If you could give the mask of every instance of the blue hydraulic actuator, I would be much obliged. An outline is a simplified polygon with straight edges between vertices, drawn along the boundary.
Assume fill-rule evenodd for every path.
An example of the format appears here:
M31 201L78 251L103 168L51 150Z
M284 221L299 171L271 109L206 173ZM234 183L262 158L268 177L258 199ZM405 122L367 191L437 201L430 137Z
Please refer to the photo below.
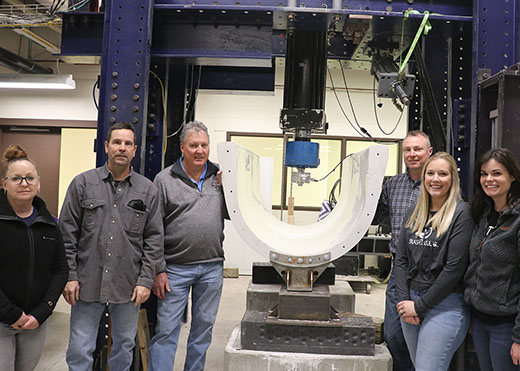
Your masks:
M316 168L319 164L319 144L311 141L311 133L326 133L327 125L324 111L327 63L327 31L302 31L289 27L287 34L287 43L285 67L284 102L280 117L280 126L284 133L289 132L294 133L293 141L286 142L285 157L285 166L297 167L299 180L292 180L300 185L311 180L304 172L304 168Z

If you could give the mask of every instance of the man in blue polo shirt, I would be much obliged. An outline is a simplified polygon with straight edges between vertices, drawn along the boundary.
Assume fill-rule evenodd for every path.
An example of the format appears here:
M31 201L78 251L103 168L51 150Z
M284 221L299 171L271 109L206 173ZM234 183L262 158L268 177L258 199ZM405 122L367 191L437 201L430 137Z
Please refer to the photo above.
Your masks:
M192 291L192 318L184 370L204 370L206 352L211 342L213 325L215 321L222 290L224 253L222 249L224 221L227 214L218 167L208 160L209 152L209 138L206 126L202 122L194 121L185 125L180 136L181 158L158 174L154 182L160 194L165 235L164 246L164 264L159 270L154 282L153 291L158 297L156 334L152 338L150 346L149 368L153 371L172 371L183 314L191 288Z

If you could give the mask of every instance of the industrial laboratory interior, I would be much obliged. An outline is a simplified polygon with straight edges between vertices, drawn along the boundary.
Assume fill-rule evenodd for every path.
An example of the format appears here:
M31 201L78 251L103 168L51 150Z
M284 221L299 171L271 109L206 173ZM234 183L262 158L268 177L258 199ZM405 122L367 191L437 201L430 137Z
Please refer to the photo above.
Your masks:
M472 306L471 281L473 226L453 232L455 220L475 218L474 198L495 201L496 224L516 205L507 192L497 196L482 183L485 165L494 161L512 175L508 187L520 178L502 160L478 159L498 147L520 160L520 45L517 41L520 1L514 0L86 0L0 0L0 141L2 153L16 143L27 153L16 160L3 159L0 223L7 223L0 248L4 268L16 265L7 258L13 225L23 226L33 247L33 225L13 209L11 189L35 190L31 197L44 200L53 226L63 238L68 263L62 287L80 281L69 297L35 299L46 305L44 318L20 308L10 296L16 277L0 271L0 346L38 329L26 327L33 319L43 335L41 357L35 344L31 349L36 371L98 370L319 371L331 370L404 371L416 369L461 371L486 370L472 318L509 326L509 333L520 333L514 326L520 294L519 255L487 264L515 267L507 282L508 305L495 312ZM413 238L397 238L401 228L413 229L423 242L427 223L434 227L445 254L438 251L441 267L427 287L414 281ZM417 338L447 343L431 314L442 302L455 297L461 300L466 320L443 362ZM171 267L193 267L218 266L218 290L195 280L185 288L185 302L175 302L177 280ZM128 211L117 210L116 193L146 183L152 202L128 204L134 218L147 217L116 226ZM104 238L114 240L112 229L129 236L115 263L110 258L114 242L94 242L80 259L80 246L95 224ZM129 343L122 344L118 304L141 301L139 287L151 296L136 309ZM107 201L85 197L97 187L86 177L97 167L107 173ZM449 185L427 186L433 164L449 165ZM68 338L89 326L91 347L82 344L83 367ZM9 351L0 349L0 367L19 367L18 339ZM157 264L149 264L153 210L159 222ZM492 368L499 371L519 368L520 351L513 335L507 349L508 368ZM167 253L189 241L199 240L194 259ZM514 230L515 225L488 225L477 251L497 232ZM78 304L89 307L99 304L99 320L84 322ZM137 246L139 277L122 268ZM31 291L33 264L41 264L31 251L25 260L30 277L22 290ZM130 151L111 141L128 131L131 123ZM201 318L211 311L217 316L205 324L205 339L197 339ZM106 290L119 289L130 276L133 293L108 295ZM450 249L451 233L466 252L456 258ZM417 211L427 208L420 229L408 209ZM213 307L201 304L210 290L218 291ZM439 198L451 228L438 226L446 216L433 206ZM161 337L174 314L178 325L170 335ZM35 174L13 172L21 162L35 170ZM110 167L124 163L126 173L119 179ZM185 194L197 194L193 205L183 205ZM217 256L204 252L206 245L216 244ZM464 267L455 280L451 264ZM100 276L93 295L88 282ZM498 209L497 200L503 196L509 202ZM190 173L191 165L202 171L194 178ZM400 335L399 345L391 335L396 330ZM217 237L208 237L218 223ZM13 215L4 216L4 203Z

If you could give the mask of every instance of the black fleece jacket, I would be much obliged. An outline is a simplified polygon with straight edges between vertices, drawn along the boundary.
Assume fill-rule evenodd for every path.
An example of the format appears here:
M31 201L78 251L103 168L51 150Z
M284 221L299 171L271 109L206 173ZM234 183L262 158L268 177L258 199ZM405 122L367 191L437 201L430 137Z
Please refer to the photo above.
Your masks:
M465 290L465 301L474 308L483 313L496 316L507 316L516 315L512 337L515 342L520 343L520 203L506 209L499 217L496 228L489 228L488 218L492 205L488 202L478 224L474 227L469 250L470 262L464 278Z
M436 231L426 227L419 237L404 225L413 212L413 207L409 210L405 218L398 245L396 261L394 265L396 285L399 301L410 300L410 289L425 293L422 297L415 301L415 311L422 318L427 311L435 306L452 292L463 292L462 281L468 262L468 249L473 226L469 206L463 202L458 202L449 228L439 239L436 235Z
M10 325L16 322L24 312L33 315L38 321L40 325L50 316L66 283L68 275L68 266L66 261L62 237L56 222L47 209L43 200L36 196L33 201L33 205L39 214L29 228L23 221L18 218L10 205L4 192L0 189L0 322Z

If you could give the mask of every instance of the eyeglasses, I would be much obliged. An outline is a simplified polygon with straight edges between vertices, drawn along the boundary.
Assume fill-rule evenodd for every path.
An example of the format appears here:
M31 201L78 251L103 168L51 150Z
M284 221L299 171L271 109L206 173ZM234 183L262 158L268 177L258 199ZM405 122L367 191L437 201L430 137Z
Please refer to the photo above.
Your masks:
M12 185L21 185L24 180L25 180L27 184L32 185L36 184L39 178L39 176L30 175L25 177L17 176L8 176L4 178L8 180Z

